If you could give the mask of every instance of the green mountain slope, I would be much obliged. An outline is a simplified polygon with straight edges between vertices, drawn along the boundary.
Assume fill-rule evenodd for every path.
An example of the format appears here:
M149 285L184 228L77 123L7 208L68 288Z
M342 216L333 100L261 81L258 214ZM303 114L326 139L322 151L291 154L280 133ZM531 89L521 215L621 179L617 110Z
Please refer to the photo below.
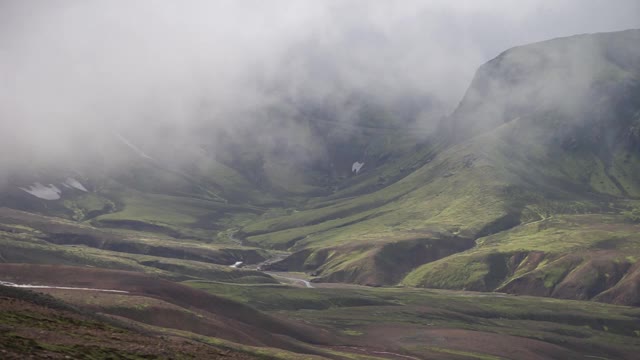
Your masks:
M87 165L46 170L35 165L11 179L0 195L0 205L13 209L0 213L4 261L55 264L80 264L157 273L170 278L199 278L245 282L272 282L270 277L257 272L237 274L227 266L239 260L263 269L309 272L316 282L345 282L370 285L403 285L505 292L639 304L639 253L636 236L640 209L640 50L640 30L575 36L509 49L480 68L457 109L430 135L421 134L407 119L363 101L353 122L334 121L331 111L302 106L294 129L283 129L283 137L264 141L252 135L202 133L198 142L185 144L168 140L161 150L145 146L144 137L113 135L106 144L114 158L102 158L99 168ZM34 197L23 190L37 183L59 187L60 199L49 200ZM266 128L283 126L275 109L260 125ZM64 184L70 176L83 184L84 190ZM365 162L361 172L353 174L353 162ZM65 232L50 224L65 223ZM286 134L306 134L300 138L288 138ZM14 210L43 215L30 217Z
M295 254L273 268L314 272L318 280L390 285L400 282L413 285L462 289L495 290L564 297L607 299L624 303L637 303L636 259L637 247L633 246L638 192L640 181L637 128L640 122L640 52L632 44L640 44L640 31L570 37L521 47L507 51L481 68L458 109L442 125L438 133L412 155L380 169L380 174L422 165L414 171L380 190L353 197L347 191L339 192L323 202L311 201L294 213L251 223L242 230L247 242L261 246L293 250ZM516 286L515 279L546 278L542 287ZM541 253L537 265L517 266L531 253ZM585 289L572 292L570 286L586 281ZM571 253L574 260L553 264ZM609 289L624 293L618 296L606 295ZM572 237L582 239L569 246L565 243Z

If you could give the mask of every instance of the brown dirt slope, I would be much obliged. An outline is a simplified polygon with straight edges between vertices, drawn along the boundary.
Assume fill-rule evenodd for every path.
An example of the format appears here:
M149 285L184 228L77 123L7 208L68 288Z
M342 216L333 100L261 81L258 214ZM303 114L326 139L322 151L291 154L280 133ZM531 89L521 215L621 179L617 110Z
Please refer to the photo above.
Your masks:
M92 359L99 358L122 359L212 359L247 360L257 358L251 355L227 349L223 349L182 338L155 335L142 332L114 321L86 314L64 304L49 296L25 290L0 286L0 359Z
M309 351L298 347L293 339L312 344L324 344L328 342L329 335L313 327L267 315L251 307L186 286L146 275L132 272L65 266L18 264L0 264L0 280L24 284L66 286L128 291L130 295L135 295L153 298L187 309L194 309L208 314L210 330L220 338L250 345L276 347L294 351ZM147 323L162 325L162 319L145 318ZM162 312L157 317L169 314ZM146 317L151 316L147 312Z

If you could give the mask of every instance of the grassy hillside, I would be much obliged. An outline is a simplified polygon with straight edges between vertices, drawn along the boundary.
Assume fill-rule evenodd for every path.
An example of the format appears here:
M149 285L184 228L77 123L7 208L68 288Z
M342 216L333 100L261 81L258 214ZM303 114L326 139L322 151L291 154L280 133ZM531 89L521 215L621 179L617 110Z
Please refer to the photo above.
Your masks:
M0 261L7 263L81 265L93 267L138 271L175 279L194 278L225 281L254 282L276 282L271 277L261 272L231 268L235 262L242 261L248 264L261 262L271 256L266 250L241 246L237 244L211 244L198 241L172 238L162 234L97 229L87 224L82 224L62 219L37 215L5 208L0 210Z
M599 356L606 358L633 358L640 343L638 336L638 310L634 308L581 301L573 301L487 293L441 291L410 288L378 288L351 286L336 287L300 288L267 285L256 287L218 283L189 281L189 285L239 301L248 302L262 310L300 320L329 329L334 333L346 336L346 342L352 349L360 347L381 351L391 352L417 358L500 359L504 358L533 359L563 358L570 359Z
M218 346L218 347L175 336L170 337L143 331L124 322L101 316L92 315L87 311L71 306L53 297L25 290L0 286L0 323L2 327L0 331L0 350L4 359L45 358L62 359L66 358L87 359L115 358L130 359L192 359L196 358L225 359L259 359L256 355Z
M315 281L352 282L363 284L390 285L400 282L413 285L487 290L500 289L521 293L566 297L607 299L630 304L637 304L635 275L636 253L626 251L632 244L640 174L636 132L640 119L640 72L637 66L640 56L636 49L621 46L639 39L639 31L558 39L509 50L482 67L458 109L441 127L438 133L401 160L379 167L380 187L368 186L373 178L366 178L321 200L313 199L284 214L266 214L242 228L240 234L249 244L293 251L291 257L271 267L280 270L306 271L316 276ZM515 276L523 276L526 271L508 263L511 255L544 252L545 264L557 261L563 256L584 252L580 259L535 268L535 277L550 278L542 290L527 285L515 286ZM589 280L588 290L578 290L562 285L558 291L553 290L557 283L575 270L581 274L571 282L587 281L586 272L609 280ZM593 63L577 72L569 69L581 60L576 56L587 53L594 56ZM557 229L534 234L531 228L542 225ZM581 242L566 247L568 238L582 238ZM485 245L498 240L505 250ZM598 262L598 266L582 265L590 259ZM598 245L607 243L607 252L598 251ZM513 237L527 228L527 236ZM603 295L616 289L616 295ZM554 78L561 75L564 80L559 82ZM565 97L549 96L562 93Z
M91 266L139 271L169 278L249 283L275 283L274 279L264 273L228 268L237 261L265 270L305 272L315 282L339 282L372 285L403 285L477 290L595 300L634 305L640 303L636 235L640 212L640 53L635 45L640 39L640 30L556 39L507 50L480 68L457 109L430 135L420 133L401 117L367 104L360 106L354 122L336 122L330 110L306 109L294 129L282 129L283 133L305 134L292 140L248 138L233 134L210 136L203 129L202 144L166 144L161 149L145 148L143 140L127 135L144 156L115 140L112 151L129 162L105 158L100 171L61 169L49 171L30 170L11 180L0 198L0 219L0 261ZM42 200L19 189L36 181L61 186L60 200ZM59 185L71 172L85 185L86 191ZM276 115L265 120L260 126L281 126ZM366 163L357 176L350 169L355 160Z
M2 265L1 280L37 284L55 283L60 286L78 286L102 289L118 289L120 293L70 289L37 289L38 293L0 286L0 350L10 358L19 358L23 355L83 358L103 358L118 356L125 358L183 358L338 359L395 359L399 358L478 359L514 358L532 360L553 358L581 359L587 356L622 359L633 359L639 349L638 309L599 303L473 292L456 292L407 288L375 288L356 286L304 288L273 284L254 286L207 281L189 281L177 284L134 273L58 266Z
M589 299L601 299L614 291L618 296L608 296L610 301L633 305L637 305L637 288L632 279L637 278L639 248L638 225L626 222L622 216L589 215L559 215L535 222L524 224L504 232L478 239L474 248L422 266L415 270L403 280L407 285L454 289L459 288L484 291L489 290L566 298Z

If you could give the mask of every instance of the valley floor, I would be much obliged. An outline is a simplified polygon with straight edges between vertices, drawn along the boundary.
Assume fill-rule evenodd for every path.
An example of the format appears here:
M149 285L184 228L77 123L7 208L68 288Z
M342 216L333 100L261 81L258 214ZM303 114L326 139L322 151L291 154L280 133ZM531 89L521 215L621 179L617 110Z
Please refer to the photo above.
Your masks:
M284 284L243 284L198 280L190 280L179 284L133 273L74 267L1 264L0 281L54 287L33 289L47 297L22 289L2 287L0 317L3 328L0 349L11 358L30 353L34 358L43 357L102 358L112 353L125 358L173 358L178 354L185 354L185 358L214 358L349 359L597 359L633 359L640 351L640 309L599 303L488 293L407 288L374 288L354 285L322 284L315 288L309 288L299 281L300 274L279 274ZM236 314L256 309L261 312L242 318L230 318L230 307L238 302L251 305L234 309ZM100 314L101 319L90 318L87 314ZM95 289L117 290L122 292L106 292ZM281 333L272 337L263 332ZM72 287L92 288L79 290Z

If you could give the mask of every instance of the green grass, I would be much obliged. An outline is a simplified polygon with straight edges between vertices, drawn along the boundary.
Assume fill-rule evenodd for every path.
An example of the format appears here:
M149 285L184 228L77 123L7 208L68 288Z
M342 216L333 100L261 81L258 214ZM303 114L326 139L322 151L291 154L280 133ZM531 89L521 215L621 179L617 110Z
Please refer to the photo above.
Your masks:
M421 266L408 275L402 282L408 285L455 289L462 288L481 290L492 290L513 280L531 275L540 279L545 287L551 290L560 284L568 274L593 257L606 258L599 254L606 250L611 263L629 262L633 265L640 254L640 238L638 225L625 222L622 216L606 215L562 215L519 226L513 229L479 239L477 246L465 252L453 255L444 259ZM511 269L501 275L498 282L491 284L485 283L492 275L489 261L489 254L501 254L505 263L521 254L518 261L510 265ZM593 284L598 270L594 268L571 281L586 284ZM544 260L537 263L529 263L527 256L537 252Z
M577 251L588 251L598 243L612 237L636 237L617 215L628 207L627 200L619 198L623 193L618 184L629 194L634 193L633 185L640 175L632 165L637 157L626 155L623 147L612 150L613 162L605 164L600 155L587 148L565 149L549 140L549 127L562 123L562 116L551 112L547 114L532 114L508 123L454 146L441 146L436 142L403 159L398 166L389 165L380 169L389 178L416 159L422 166L380 188L371 187L372 177L353 184L327 198L310 200L297 211L271 214L244 226L240 233L249 242L259 246L295 251L310 258L297 260L291 270L316 271L324 280L390 284L377 276L385 271L380 265L395 259L380 257L378 249L387 244L419 238L444 238L454 236L478 240L478 246L472 250L426 265L418 263L406 280L406 284L463 289L493 289L506 279L489 266L490 253L504 254L506 260L515 253L539 251L556 256ZM554 288L573 267L555 263L540 274L548 288ZM635 239L616 244L619 251L634 247ZM584 214L591 217L567 219L569 214ZM519 224L524 224L512 231L502 232ZM357 193L366 188L371 192ZM537 228L548 225L548 230ZM537 222L552 217L549 221Z
M391 305L394 303L369 295L364 292L346 291L339 289L316 289L319 291L308 291L308 289L294 287L283 285L266 284L262 285L245 285L206 281L187 281L183 284L240 302L248 304L258 309L267 311L282 310L293 310L308 309L323 310L335 307L383 305Z
M613 349L623 349L636 352L640 347L640 339L637 335L640 309L599 303L485 293L459 292L410 288L317 288L311 289L280 286L246 286L205 282L189 281L185 284L238 301L246 302L259 309L272 312L317 325L358 338L367 338L376 327L409 326L416 335L423 329L460 329L523 337L539 340L580 351L581 347L588 354L605 354ZM424 344L416 343L407 338L396 344L420 352ZM490 354L468 352L467 356L490 358ZM464 349L448 348L444 346L441 350L462 353Z
M0 233L0 245L2 249L0 253L4 262L90 266L103 268L136 271L152 274L174 279L196 278L222 281L248 283L262 283L277 282L261 272L231 268L228 266L196 261L123 252L110 251L82 246L64 246L51 244L39 239L24 235L4 234Z
M165 358L192 359L198 351L196 343L187 344L184 339L177 340L160 337L159 331L149 331L128 321L117 320L103 314L96 314L95 306L114 305L111 301L115 298L109 298L107 303L102 304L96 301L107 297L78 296L72 292L65 295L75 295L74 300L81 298L86 301L82 306L70 305L59 298L27 290L0 286L0 352L7 358L31 358L128 359L132 360ZM143 306L160 302L155 299L136 297L137 304L132 302L133 297L121 296L115 302L116 306L131 307L141 310ZM223 356L222 350L229 352L239 352L228 346L220 346L212 341L210 352ZM157 351L156 346L162 347Z
M226 205L217 201L194 199L165 195L133 193L120 195L122 206L119 211L99 216L93 222L99 225L129 227L160 232L164 229L172 236L188 236L200 238L209 238L214 237L218 230L223 228L220 224L224 222L225 213L239 212L239 208Z

